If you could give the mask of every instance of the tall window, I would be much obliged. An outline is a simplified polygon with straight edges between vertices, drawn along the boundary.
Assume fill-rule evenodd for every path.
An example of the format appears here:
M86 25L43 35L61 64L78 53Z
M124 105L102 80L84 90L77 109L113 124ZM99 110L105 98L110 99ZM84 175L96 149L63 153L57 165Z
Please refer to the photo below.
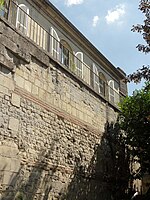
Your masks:
M109 82L109 101L113 103L115 102L115 95L114 86L114 82L115 81L111 80Z
M82 78L83 76L83 53L81 52L77 52L75 55L75 60L76 74L80 77Z
M61 55L61 63L67 67L69 67L69 51L66 47L61 44L60 43Z
M94 89L99 93L104 96L106 96L106 79L104 75L102 74L104 73L99 72L97 67L93 62L93 77Z
M83 79L86 83L90 85L90 77L91 69L84 61L83 64Z
M51 27L51 53L54 58L58 60L59 60L59 55L60 47L59 43L60 45L60 40L57 33L54 29L55 28Z
M109 101L116 105L117 107L120 100L119 93L119 85L118 87L117 82L115 82L112 80L110 80L109 83Z
M99 94L100 92L100 86L99 77L99 73L97 68L95 64L93 62L93 76L94 88Z
M19 6L18 4L17 13L16 26L22 33L27 34L28 23L28 19L29 9L26 5L22 4L20 4Z
M70 46L65 40L61 40L60 43L61 57L60 59L62 64L71 69L72 71L73 69L73 63L74 65L73 60L73 52Z
M99 75L99 81L100 93L104 96L106 96L106 79L104 75L102 75L104 74L100 72Z

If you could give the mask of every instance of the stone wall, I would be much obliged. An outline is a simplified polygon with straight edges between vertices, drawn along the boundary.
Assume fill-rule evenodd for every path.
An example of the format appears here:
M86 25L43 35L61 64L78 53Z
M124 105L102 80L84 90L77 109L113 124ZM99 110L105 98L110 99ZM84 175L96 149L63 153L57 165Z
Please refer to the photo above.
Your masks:
M7 199L12 200L16 199L31 200L35 199L44 200L64 199L73 200L78 199L84 200L111 199L111 188L103 178L102 173L109 171L111 167L108 163L107 156L108 149L104 149L104 145L102 138L105 132L106 122L114 122L117 116L117 109L106 102L107 101L97 94L82 81L78 79L66 69L54 60L53 60L49 54L41 49L33 42L16 31L14 27L3 19L0 19L0 199ZM99 174L99 179L95 178L95 175L91 176L92 171Z

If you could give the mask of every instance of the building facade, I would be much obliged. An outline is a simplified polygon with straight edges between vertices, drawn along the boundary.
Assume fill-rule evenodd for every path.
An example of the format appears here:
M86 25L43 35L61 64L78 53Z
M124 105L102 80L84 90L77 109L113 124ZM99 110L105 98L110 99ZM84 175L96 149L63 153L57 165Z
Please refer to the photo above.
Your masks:
M126 85L123 81L125 74L121 69L115 67L82 35L51 3L47 0L5 0L0 9L0 102L0 193L0 199L36 199L43 200L66 199L73 200L77 199L81 200L88 199L92 200L112 198L112 187L103 179L103 172L107 173L111 171L110 160L107 156L110 150L104 149L106 126L115 122L119 111L118 104L127 93ZM97 181L95 177L93 170L100 175Z

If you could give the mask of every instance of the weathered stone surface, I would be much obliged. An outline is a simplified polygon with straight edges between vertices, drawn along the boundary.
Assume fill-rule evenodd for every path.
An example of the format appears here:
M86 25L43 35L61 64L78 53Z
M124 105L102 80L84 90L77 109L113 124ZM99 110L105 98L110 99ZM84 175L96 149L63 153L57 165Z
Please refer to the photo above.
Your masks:
M13 185L13 179L15 178L16 174L17 173L12 173L8 171L5 171L4 173L3 180L3 184L6 185L11 185L9 186Z
M10 171L11 168L10 168L11 166L10 165L11 165L10 158L7 157L2 157L2 156L0 156L0 162L1 164L0 164L0 171ZM6 156L9 156L10 157L10 154L8 155L7 153ZM9 152L10 153L10 152Z
M11 100L12 105L17 106L15 107L20 107L20 96L14 93L12 93Z
M9 124L9 129L10 129L14 131L18 131L19 125L19 120L12 117L10 117Z
M61 199L77 200L91 199L92 195L98 194L93 198L97 200L99 196L107 192L105 184L101 179L97 186L97 181L91 180L89 174L93 170L100 170L105 167L106 160L102 163L98 157L97 148L103 149L101 142L107 120L111 122L116 120L117 113L113 107L106 105L106 102L82 85L72 79L72 75L66 74L55 62L55 65L49 63L51 58L28 40L3 23L0 26L0 33L4 34L3 41L0 40L0 48L2 51L1 61L5 63L5 58L16 69L12 72L4 67L0 67L0 183L3 185L2 190L3 194L9 193L6 187L13 185L12 191L18 191L27 199L44 199L48 200ZM5 200L6 195L2 195ZM111 199L108 196L107 200ZM68 193L68 196L64 196Z

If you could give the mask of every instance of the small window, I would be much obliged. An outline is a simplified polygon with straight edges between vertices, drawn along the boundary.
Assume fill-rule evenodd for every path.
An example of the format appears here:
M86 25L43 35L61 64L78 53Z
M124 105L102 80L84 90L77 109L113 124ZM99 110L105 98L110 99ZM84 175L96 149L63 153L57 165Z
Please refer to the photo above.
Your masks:
M51 27L51 53L54 58L58 60L59 60L59 55L60 47L59 43L60 45L60 40L57 33L54 29L55 28Z
M75 61L76 73L79 77L83 78L83 53L81 52L77 52L75 55Z
M18 4L17 13L16 26L22 33L27 34L28 20L29 9L26 5L22 4L20 4L19 6Z

